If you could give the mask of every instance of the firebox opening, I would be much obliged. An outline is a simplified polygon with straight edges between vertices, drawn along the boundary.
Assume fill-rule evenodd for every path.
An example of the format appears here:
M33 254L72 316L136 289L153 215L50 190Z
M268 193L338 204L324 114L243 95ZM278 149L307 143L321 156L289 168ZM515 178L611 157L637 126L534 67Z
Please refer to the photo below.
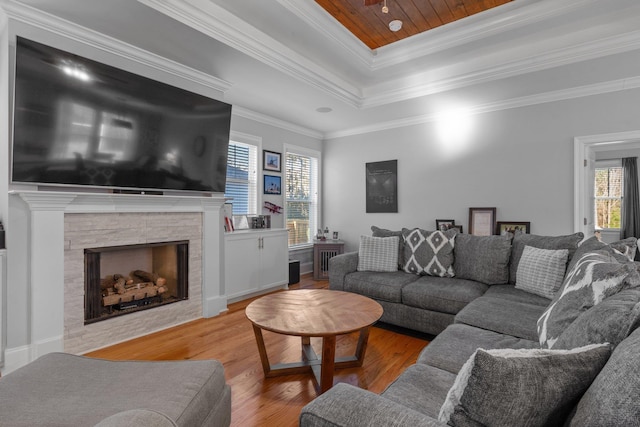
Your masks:
M85 325L113 317L188 299L188 241L156 243L84 249L85 263Z

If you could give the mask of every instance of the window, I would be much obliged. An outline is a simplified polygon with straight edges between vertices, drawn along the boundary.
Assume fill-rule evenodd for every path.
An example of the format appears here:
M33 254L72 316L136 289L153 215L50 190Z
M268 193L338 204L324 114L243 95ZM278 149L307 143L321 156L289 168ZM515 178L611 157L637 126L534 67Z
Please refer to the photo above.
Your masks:
M289 247L312 244L318 225L318 205L319 181L318 174L319 153L310 153L292 148L291 151L287 151L285 156L286 212L286 225L289 230Z
M619 229L621 225L622 189L623 175L623 171L621 166L605 166L601 164L596 166L595 173L595 187L594 191L595 197L595 208L596 228L607 229Z
M257 210L257 177L258 173L257 162L257 153L258 149L255 145L234 141L230 141L228 151L228 158L227 173L225 193L225 198L232 198L233 210L233 215L241 215L256 214Z

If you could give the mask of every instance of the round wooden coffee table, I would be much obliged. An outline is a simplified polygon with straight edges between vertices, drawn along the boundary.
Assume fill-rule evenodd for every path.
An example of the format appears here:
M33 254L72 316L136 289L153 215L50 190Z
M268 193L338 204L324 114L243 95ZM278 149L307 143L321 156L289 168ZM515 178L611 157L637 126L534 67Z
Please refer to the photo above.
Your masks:
M265 377L313 372L321 394L332 387L335 368L362 367L368 340L370 326L382 316L383 310L380 304L369 298L353 293L321 289L312 290L292 290L267 295L252 302L246 307L246 316L252 323ZM268 358L261 330L265 330L285 335L300 336L302 340L303 358L302 362L271 365ZM335 359L336 336L360 331L355 355ZM318 358L310 344L310 337L322 337L322 355Z

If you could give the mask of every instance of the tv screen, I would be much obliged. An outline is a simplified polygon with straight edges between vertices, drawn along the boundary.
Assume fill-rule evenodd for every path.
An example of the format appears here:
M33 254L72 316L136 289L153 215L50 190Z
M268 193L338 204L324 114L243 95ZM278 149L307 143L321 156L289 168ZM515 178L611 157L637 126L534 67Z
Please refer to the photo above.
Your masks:
M16 51L12 161L12 182L52 185L88 186L143 190L181 190L207 192L224 192L225 188L231 113L231 105L32 41L18 37Z

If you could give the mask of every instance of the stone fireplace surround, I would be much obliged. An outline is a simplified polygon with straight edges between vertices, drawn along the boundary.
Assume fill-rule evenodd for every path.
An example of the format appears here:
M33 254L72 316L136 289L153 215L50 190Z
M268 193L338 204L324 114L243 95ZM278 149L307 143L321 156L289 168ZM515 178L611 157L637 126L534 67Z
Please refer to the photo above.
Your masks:
M211 197L139 195L102 193L80 193L45 191L14 191L9 194L23 201L29 213L29 238L27 243L29 299L27 305L29 324L29 344L16 349L6 348L5 365L14 369L50 352L63 351L78 354L202 317L212 317L225 310L227 303L224 288L223 236L220 209L224 202L222 194ZM89 247L121 245L189 239L189 299L150 310L146 310L84 326L84 265L83 248Z

